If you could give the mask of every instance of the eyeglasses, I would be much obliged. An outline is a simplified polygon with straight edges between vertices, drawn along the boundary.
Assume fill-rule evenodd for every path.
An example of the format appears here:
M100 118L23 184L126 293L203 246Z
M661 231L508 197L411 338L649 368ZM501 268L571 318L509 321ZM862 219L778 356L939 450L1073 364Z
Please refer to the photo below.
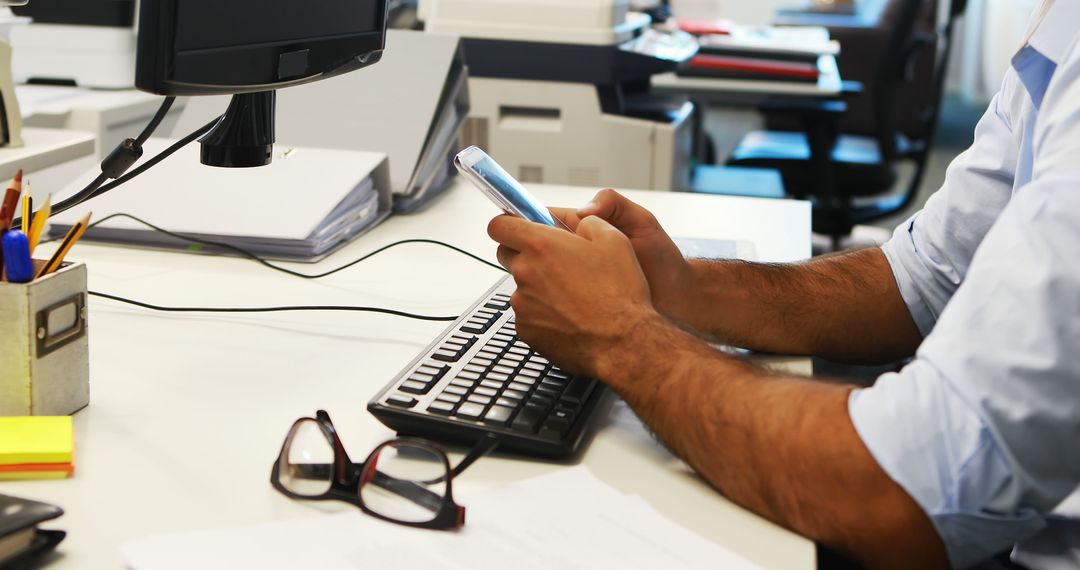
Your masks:
M363 463L352 463L327 412L319 409L315 418L305 417L294 422L285 440L278 458L273 467L270 480L273 487L290 498L308 500L340 500L357 506L365 513L387 521L414 527L437 529L459 528L465 522L465 508L455 503L452 496L451 481L475 461L495 448L498 442L492 434L480 442L452 470L446 452L428 441L411 438L398 438L382 443L371 452Z

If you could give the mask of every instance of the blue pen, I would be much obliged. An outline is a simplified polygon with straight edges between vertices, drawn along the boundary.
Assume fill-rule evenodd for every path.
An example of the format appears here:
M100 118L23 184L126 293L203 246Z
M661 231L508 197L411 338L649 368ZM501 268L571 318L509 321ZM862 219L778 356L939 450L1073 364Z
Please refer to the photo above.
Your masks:
M6 267L6 274L8 281L15 283L26 283L33 279L34 272L29 247L28 236L19 230L10 230L5 233L2 240L3 256Z

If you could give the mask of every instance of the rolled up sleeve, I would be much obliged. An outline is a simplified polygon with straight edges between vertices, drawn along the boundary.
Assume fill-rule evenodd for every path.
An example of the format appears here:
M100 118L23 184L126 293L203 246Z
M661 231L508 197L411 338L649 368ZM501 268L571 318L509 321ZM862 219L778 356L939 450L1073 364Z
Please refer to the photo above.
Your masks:
M852 393L848 408L857 431L881 467L925 510L942 538L954 567L966 567L1034 535L1046 526L1048 515L1080 486L1080 158L1080 60L1075 56L1047 91L1031 141L1034 150L1031 181L1019 189L983 238L953 295L944 297L955 265L922 242L933 230L916 219L911 222L912 230L886 249L905 298L927 336L913 362L898 373L883 376L874 387Z

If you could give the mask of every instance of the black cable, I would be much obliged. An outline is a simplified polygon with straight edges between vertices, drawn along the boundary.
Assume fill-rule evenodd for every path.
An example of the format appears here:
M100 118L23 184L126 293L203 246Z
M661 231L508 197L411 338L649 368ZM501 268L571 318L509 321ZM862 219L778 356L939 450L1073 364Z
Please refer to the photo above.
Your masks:
M310 275L297 272L274 264L247 250L230 244L186 236L160 228L135 216L124 213L115 213L90 224L88 228L118 217L127 218L144 225L156 231L184 241L222 248L236 252L271 269L305 279L319 279L344 270L389 249L402 245L419 243L437 245L448 248L501 271L507 270L458 247L437 240L419 239L400 240L384 246L340 267L320 274ZM456 320L459 317L435 317L376 307L336 306L300 306L249 308L229 308L167 307L89 290L90 295L112 300L147 309L165 312L245 313L285 312L290 311L343 311L380 313L419 320L445 322Z
M208 132L218 121L221 117L217 117L190 134L183 138L123 176L95 190L89 198L94 198L114 189L119 186L129 181L167 158L185 146Z
M89 229L115 218L126 218L148 227L152 230L177 239L206 246L218 248L233 252L273 270L304 279L319 279L342 271L396 246L421 243L441 246L457 252L498 270L505 272L504 268L456 246L441 241L425 239L410 239L397 241L384 246L342 266L319 274L305 274L275 264L246 249L226 243L184 235L164 229L133 215L125 213L115 213L100 219L88 225ZM40 242L45 244L59 238L54 238Z
M109 191L130 180L163 160L187 144L206 133L217 122L218 118L205 125L129 173L122 175L142 154L141 144L149 138L164 119L174 102L175 97L167 97L149 122L135 139L127 139L116 148L102 163L102 173L81 190L70 197L53 205L51 211L52 215L59 214L85 201ZM16 227L21 224L21 217L13 220L12 227ZM112 183L105 184L110 178L117 178Z
M136 143L140 146L150 137L163 120L169 111L175 100L174 96L167 96L158 110L143 130L135 139Z
M225 307L177 307L161 306L89 290L88 295L98 297L152 310L166 312L240 313L292 312L301 311L338 311L379 313L425 321L448 322L456 320L458 316L433 316L423 315L383 308L358 306L298 306L229 308Z

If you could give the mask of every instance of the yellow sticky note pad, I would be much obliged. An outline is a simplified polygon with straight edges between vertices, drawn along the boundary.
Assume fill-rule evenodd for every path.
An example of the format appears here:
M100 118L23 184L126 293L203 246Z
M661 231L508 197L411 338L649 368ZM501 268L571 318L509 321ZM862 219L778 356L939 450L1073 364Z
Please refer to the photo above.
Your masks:
M22 416L18 417L0 417L0 465L55 463L73 463L73 445L74 447L72 420L70 416Z

